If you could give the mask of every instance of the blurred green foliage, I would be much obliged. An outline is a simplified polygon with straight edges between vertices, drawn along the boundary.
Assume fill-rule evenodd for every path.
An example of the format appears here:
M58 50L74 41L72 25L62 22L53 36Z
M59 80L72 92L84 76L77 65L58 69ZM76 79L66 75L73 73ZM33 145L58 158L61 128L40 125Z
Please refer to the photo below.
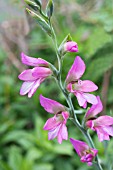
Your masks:
M19 73L9 61L7 57L7 52L0 47L0 170L76 170L90 170L95 168L89 167L85 164L80 163L79 157L77 155L74 151L69 141L64 141L60 146L56 140L48 141L47 132L42 130L45 122L50 116L40 105L38 96L42 94L47 97L54 99L65 105L67 105L63 95L61 93L53 79L47 79L40 87L34 96L30 99L25 96L19 96L19 90L22 83L17 77ZM73 38L73 40L77 42L79 46L79 53L76 55L80 55L85 61L87 68L83 79L89 79L95 82L99 86L99 90L94 94L101 95L103 85L102 83L105 72L111 70L111 75L113 75L113 4L112 0L95 1L85 0L66 0L62 2L60 1L55 1L55 12L52 20L57 36L59 44L60 44L66 35L70 32ZM35 24L31 30L27 38L29 49L29 55L35 57L39 57L43 58L57 66L57 62L52 42L48 36ZM112 170L112 160L113 156L112 151L113 143L113 139L109 142L100 143L97 138L97 135L93 132L91 132L97 149L99 150L100 160L104 168L108 170ZM113 76L111 76L108 90L107 107L106 114L113 116ZM65 56L63 64L63 72L62 79L65 80L66 75L74 60L76 54L70 54L70 53ZM77 139L84 140L83 136L79 132L72 122L68 121L69 136ZM76 109L79 108L75 97L73 97L73 103ZM83 115L78 115L79 120L82 120ZM12 6L19 1L12 1Z

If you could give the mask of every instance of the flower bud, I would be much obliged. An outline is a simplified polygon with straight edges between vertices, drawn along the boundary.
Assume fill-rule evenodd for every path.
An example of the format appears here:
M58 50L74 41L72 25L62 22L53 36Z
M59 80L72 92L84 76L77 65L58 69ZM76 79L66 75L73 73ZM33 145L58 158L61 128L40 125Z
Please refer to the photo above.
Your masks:
M67 52L78 52L78 47L77 43L72 41L69 41L65 43L64 46L64 51Z
M53 11L53 0L49 0L46 8L46 13L49 19L52 17Z
M27 4L29 6L34 10L36 11L40 10L40 7L34 2L30 0L24 0Z

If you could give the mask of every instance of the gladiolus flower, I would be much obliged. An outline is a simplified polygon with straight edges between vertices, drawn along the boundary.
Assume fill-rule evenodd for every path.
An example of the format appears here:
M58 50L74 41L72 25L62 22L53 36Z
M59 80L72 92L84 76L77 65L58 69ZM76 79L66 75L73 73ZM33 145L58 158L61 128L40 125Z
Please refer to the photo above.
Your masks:
M85 81L80 80L80 79L84 73L85 71L85 64L83 60L78 56L75 59L75 60L71 68L68 73L67 78L66 76L67 90L70 92L74 94L77 98L79 105L83 107L84 108L88 107L87 106L87 102L91 103L92 104L97 104L97 101L96 96L92 95L94 94L90 94L87 92L92 92L98 89L98 88L92 81L88 80L83 80Z
M34 58L27 56L23 53L22 52L21 57L22 63L29 66L34 66L34 68L32 69L28 69L22 72L18 77L19 79L24 81L20 90L20 95L24 95L28 93L28 97L30 98L35 93L37 89L40 85L48 76L52 75L52 71L49 68L49 63L46 61L40 58Z
M85 118L86 120L86 126L87 128L91 128L94 131L96 131L100 142L104 140L108 140L110 139L109 136L113 136L113 126L112 128L113 122L113 118L109 116L101 116L97 118L94 117L101 112L103 108L103 106L99 96L97 96L98 103L96 105L92 105L92 106L88 111L86 114Z
M78 52L78 47L77 43L72 41L69 41L65 43L64 46L64 51L69 52Z
M48 119L45 124L43 129L49 131L48 134L48 139L51 140L57 137L58 142L61 144L62 142L62 140L67 140L68 138L68 134L66 124L68 117L69 119L69 114L66 110L64 106L57 102L53 100L46 98L41 95L40 96L40 102L42 107L44 107L44 109L48 112L52 114L54 114L54 116L53 117Z
M70 142L71 142L74 148L81 159L80 159L82 163L86 162L88 166L91 166L92 164L93 159L94 159L98 152L99 151L93 148L91 148L84 142L70 138Z
M99 118L93 120L89 120L86 122L86 126L89 128L90 128L94 131L96 131L100 142L102 142L104 140L110 140L109 136L113 136L113 126L112 128L113 122L113 117L109 116L102 116L98 117Z

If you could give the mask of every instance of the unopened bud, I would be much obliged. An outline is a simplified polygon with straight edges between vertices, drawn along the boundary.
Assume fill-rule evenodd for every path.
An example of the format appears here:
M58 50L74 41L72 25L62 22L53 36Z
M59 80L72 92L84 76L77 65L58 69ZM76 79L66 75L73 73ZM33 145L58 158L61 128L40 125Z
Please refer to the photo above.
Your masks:
M65 43L64 46L64 51L67 52L78 52L78 46L76 42L72 41L69 41Z

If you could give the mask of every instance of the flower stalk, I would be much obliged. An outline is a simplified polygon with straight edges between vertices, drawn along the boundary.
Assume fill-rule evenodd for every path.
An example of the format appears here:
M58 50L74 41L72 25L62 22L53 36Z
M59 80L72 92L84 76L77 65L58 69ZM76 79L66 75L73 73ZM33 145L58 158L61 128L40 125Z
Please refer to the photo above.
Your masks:
M62 57L64 56L59 56L58 47L58 45L55 32L52 26L51 25L52 39L52 40L54 44L57 57L58 61L58 69L59 67L58 74L58 78L57 76L56 81L60 89L64 95L70 110L71 116L75 117L74 118L70 118L71 120L82 133L86 139L90 146L90 147L95 148L94 144L90 135L88 131L83 127L81 125L78 120L75 112L74 107L72 103L71 97L64 87L63 86L61 78L62 70ZM98 156L98 154L95 159L95 163L94 164L98 169L99 170L103 170L100 164Z

